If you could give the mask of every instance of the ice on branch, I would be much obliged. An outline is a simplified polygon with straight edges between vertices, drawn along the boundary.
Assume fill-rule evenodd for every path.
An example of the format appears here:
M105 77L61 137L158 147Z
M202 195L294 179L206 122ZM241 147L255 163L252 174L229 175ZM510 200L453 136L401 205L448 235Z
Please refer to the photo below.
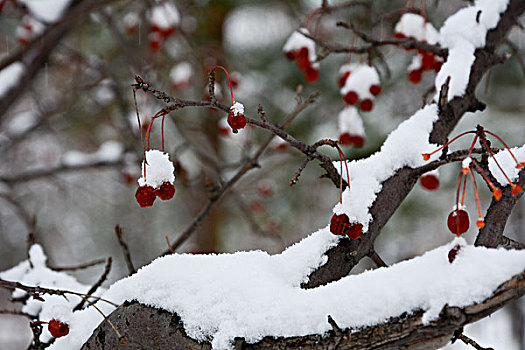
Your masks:
M353 161L348 164L350 176L351 187L343 192L343 203L338 203L332 211L336 214L347 214L351 223L356 222L363 224L363 232L367 231L372 218L369 211L382 187L382 182L394 175L396 171L405 166L414 167L423 165L424 161L421 155L433 147L428 140L434 122L438 117L438 107L434 104L425 107L417 112L410 118L399 125L388 137L379 151L367 158ZM335 169L340 169L339 162L335 162ZM346 178L346 170L343 166L343 178Z
M25 285L33 287L38 286L46 288L67 290L72 292L85 293L89 291L90 286L84 285L77 282L75 278L65 273L51 270L46 265L47 257L39 244L33 244L29 250L29 260L24 261L6 271L0 272L0 278L10 281L19 282ZM43 301L39 301L30 296L26 301L21 311L37 317L42 321L48 321L52 319L59 319L63 322L70 323L73 316L72 310L82 299L78 296L68 294L67 299L59 295L42 295ZM43 331L40 337L41 342L48 342L51 338L51 334L47 327L43 327ZM12 294L12 298L19 298L25 296L27 292L17 289ZM96 295L106 290L102 288Z
M118 303L128 300L136 300L141 303L176 313L181 317L185 330L190 337L200 341L211 341L214 350L234 349L234 337L244 337L248 343L257 342L266 336L285 337L313 334L325 334L332 329L326 318L330 314L341 328L357 328L376 325L407 312L425 310L423 322L435 320L445 305L463 307L487 299L501 283L522 272L525 267L525 252L469 246L460 238L418 257L392 266L345 277L328 285L308 290L301 289L298 282L305 270L301 263L311 267L313 262L318 263L320 236L329 232L319 232L282 253L273 257L262 251L240 252L234 254L204 255L176 254L159 258L130 277L115 283L103 297ZM101 320L91 308L76 313L69 336L57 340L49 349L78 349ZM462 245L453 262L449 262L448 252L457 245ZM310 255L312 262L301 260Z
M494 159L495 158L499 164L503 169L509 178L511 182L516 182L518 179L518 174L521 169L516 168L516 162L508 151L504 149L494 155L494 158L490 157L489 160L489 169L491 173L496 179L501 186L505 186L509 184L505 176L501 171L497 165ZM525 146L510 149L519 162L525 162Z
M448 56L446 61L443 65L436 78L435 83L437 93L436 98L437 99L442 86L448 77L452 77L449 86L448 100L452 99L456 96L463 96L469 80L471 67L475 59L474 53L476 49L484 46L487 32L498 24L500 18L500 14L506 10L508 4L508 0L477 0L474 5L460 10L446 20L443 26L440 30L440 38L439 42L441 46L448 49Z
M169 154L157 150L148 150L145 155L146 160L142 164L142 176L138 180L139 186L150 186L155 189L160 187L163 183L167 182L173 184L174 180L175 180L173 163L169 159Z

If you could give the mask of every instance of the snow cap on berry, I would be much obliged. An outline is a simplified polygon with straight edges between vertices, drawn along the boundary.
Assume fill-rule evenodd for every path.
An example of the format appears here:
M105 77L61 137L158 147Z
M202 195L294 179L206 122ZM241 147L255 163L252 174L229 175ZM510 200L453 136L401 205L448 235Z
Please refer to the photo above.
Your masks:
M192 66L189 62L184 61L179 63L172 67L169 74L170 80L172 85L177 88L182 87L188 84L191 80L191 78L194 74Z
M156 150L148 150L145 156L146 160L142 165L142 176L138 180L139 187L140 186L148 185L156 189L160 187L165 182L173 183L175 179L174 172L174 167L172 163L169 159L169 154ZM146 177L143 177L145 173Z
M352 106L346 106L338 115L338 130L340 135L347 133L353 136L360 136L364 138L365 132L362 120L360 116L356 107Z
M374 99L374 95L371 94L370 90L370 86L375 85L380 85L379 75L376 69L366 64L356 64L353 69L351 73L346 80L345 84L340 90L341 95L345 96L349 91L355 91L358 95L360 99Z
M238 102L236 102L230 107L230 111L232 111L234 115L234 116L243 115L244 115L244 105Z
M148 20L150 24L155 25L162 30L167 30L174 27L178 26L180 22L180 16L179 12L175 6L170 2L166 1L153 7L150 12L148 16Z
M320 63L316 62L317 58L315 51L315 42L311 39L302 34L303 33L309 35L309 31L305 28L300 28L293 32L284 45L283 50L285 53L289 52L298 51L302 48L308 48L308 60L311 64L313 68L318 68Z
M412 37L419 41L425 41L431 44L436 44L439 38L439 33L431 23L427 22L423 16L417 14L411 13L405 13L400 19L396 25L394 31L397 33L401 33L405 35L405 37Z

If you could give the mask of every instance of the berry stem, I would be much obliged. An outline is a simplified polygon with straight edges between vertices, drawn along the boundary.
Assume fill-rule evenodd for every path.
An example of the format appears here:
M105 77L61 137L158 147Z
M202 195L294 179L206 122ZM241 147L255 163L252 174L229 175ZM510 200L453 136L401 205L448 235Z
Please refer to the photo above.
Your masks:
M474 175L472 170L472 168L470 172L475 192L476 204L477 205L478 217L481 221L482 218L479 196L478 191L477 183Z
M457 139L467 134L474 133L476 133L476 131L466 131L468 132L464 132L456 136L451 140L446 143L434 151L428 154L423 154L424 159L427 160L431 157L430 156L438 152L453 142Z
M473 159L472 162L478 171L482 176L492 191L493 193L497 193L497 190L499 190L492 182L488 177L483 170L479 165L476 160ZM496 199L499 200L499 198L495 195Z
M343 176L343 170L342 166L344 161L345 166L347 175L348 188L350 188L350 184L349 171L346 159L341 149L336 144L336 147L338 151L340 159L340 167L341 165L340 174L340 202L342 205L342 196L343 190L342 186Z
M467 174L464 174L463 177L463 188L462 195L461 204L462 208L464 206L464 202L466 189L467 178Z
M164 122L166 115L167 114L163 114L162 116L161 127L162 143L162 151L164 154L165 149L164 136Z
M524 165L520 166L519 165L523 163L518 162L517 158L515 156L510 149L508 145L504 142L502 138L499 137L499 136L492 132L487 130L485 130L485 132L493 136L499 140L504 146L508 151L519 167L521 167Z
M492 158L511 186L512 188L514 185L510 179L508 177L504 171L495 157L492 151L485 140L482 137L481 140L485 146L492 157Z
M230 87L232 102L232 107L235 103L234 97L232 84L230 76L227 70L222 66L214 66L212 69L220 68L221 69L226 73L229 83Z

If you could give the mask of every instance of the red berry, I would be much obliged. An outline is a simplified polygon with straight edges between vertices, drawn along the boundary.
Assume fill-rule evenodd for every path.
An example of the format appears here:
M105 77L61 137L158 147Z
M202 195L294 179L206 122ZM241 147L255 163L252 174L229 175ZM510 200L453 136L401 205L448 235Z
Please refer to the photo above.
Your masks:
M175 188L173 184L168 182L164 182L160 187L159 189L155 190L155 194L162 200L169 200L174 197L175 192Z
M396 32L393 37L396 39L404 39L406 38L405 34L404 34L400 32Z
M229 129L225 127L219 127L218 130L219 135L226 136L228 136L230 133Z
M376 96L380 94L382 90L381 86L376 84L374 84L370 86L369 90L372 95Z
M242 114L241 113L235 114L234 115L234 111L230 109L229 113L228 114L227 121L230 126L231 127L233 132L236 133L238 129L241 129L245 127L247 123L246 117Z
M152 52L153 50L154 52L159 50L161 46L161 41L156 39L152 38L149 41L149 46Z
M61 336L66 336L69 332L69 328L68 324L60 322L60 321L54 319L48 322L48 329L52 336L56 338L63 337Z
M347 236L351 239L357 239L361 237L363 225L360 223L349 223L349 217L345 214L338 215L334 214L331 219L330 230L334 235L338 235Z
M426 174L421 177L420 180L421 185L426 189L432 191L430 190L435 190L439 187L440 183L438 177L434 174Z
M342 74L339 78L338 83L340 87L343 87L345 85L346 81L350 74L350 71L346 71L346 72Z
M465 210L461 209L455 209L449 214L447 222L448 227L450 231L458 236L467 231L469 227L469 218L468 214Z
M363 99L365 100L361 101L360 108L363 111L368 112L372 110L373 108L373 101L370 99Z
M331 219L330 226L330 232L335 235L340 235L344 236L347 234L349 226L349 219L347 215L346 214L342 214L340 215L334 214Z
M309 51L307 47L303 47L299 50L298 54L298 57L301 58L308 59L308 55Z
M150 24L150 31L153 32L160 32L161 30L159 26L155 24Z
M443 61L437 60L434 63L433 69L437 74L440 70L443 64Z
M426 70L430 70L434 69L434 66L435 58L434 54L427 52L426 51L423 55L422 60L422 69L426 71Z
M354 145L354 147L361 147L363 146L365 141L363 137L358 135L354 135L356 136L352 136L351 139L350 143Z
M306 69L305 76L306 81L312 83L317 81L319 77L319 70L316 69L310 66Z
M359 98L358 94L354 91L349 91L344 97L343 99L347 104L352 105L356 104L359 99Z
M450 263L453 263L461 247L458 245L457 245L451 249L448 254L448 259Z
M421 82L422 78L422 70L418 69L417 69L409 72L409 81L415 84L419 84Z
M273 192L271 185L264 183L258 187L258 191L259 195L266 197L272 196Z
M146 185L144 186L139 186L136 192L135 196L137 201L141 208L142 207L147 207L152 206L156 198L156 192L154 188L150 186Z
M297 60L297 64L298 68L304 72L306 72L308 68L311 68L311 64L307 57L301 57L299 56Z
M168 27L167 29L161 30L161 33L164 38L167 38L171 36L175 32L175 28L173 27Z
M352 136L348 133L344 133L339 136L339 141L341 145L349 145L351 144Z
M259 201L253 201L250 205L251 208L254 213L263 213L264 211L264 205Z
M297 55L297 54L296 50L291 50L293 51L289 51L285 52L285 54L286 58L287 58L292 61L296 59Z

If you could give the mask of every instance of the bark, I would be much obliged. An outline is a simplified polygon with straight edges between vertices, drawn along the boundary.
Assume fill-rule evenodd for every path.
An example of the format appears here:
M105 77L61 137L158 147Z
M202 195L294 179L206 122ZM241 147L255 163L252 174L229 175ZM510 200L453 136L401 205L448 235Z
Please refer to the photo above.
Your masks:
M269 350L274 349L363 349L395 350L400 349L438 349L450 342L456 330L491 314L510 301L522 296L525 292L525 271L507 281L495 290L492 296L480 303L476 303L462 308L445 306L437 319L427 324L423 324L422 319L423 312L419 310L410 313L411 310L382 324L361 329L340 329L337 325L336 320L331 322L334 329L324 335L311 335L299 337L281 338L266 337L254 344L248 344L241 338L236 338L235 349ZM82 350L107 349L137 350L148 349L211 349L211 345L206 342L200 343L188 337L178 315L143 305L136 302L123 304L108 317L123 336L120 340L108 322L102 322L82 348Z

